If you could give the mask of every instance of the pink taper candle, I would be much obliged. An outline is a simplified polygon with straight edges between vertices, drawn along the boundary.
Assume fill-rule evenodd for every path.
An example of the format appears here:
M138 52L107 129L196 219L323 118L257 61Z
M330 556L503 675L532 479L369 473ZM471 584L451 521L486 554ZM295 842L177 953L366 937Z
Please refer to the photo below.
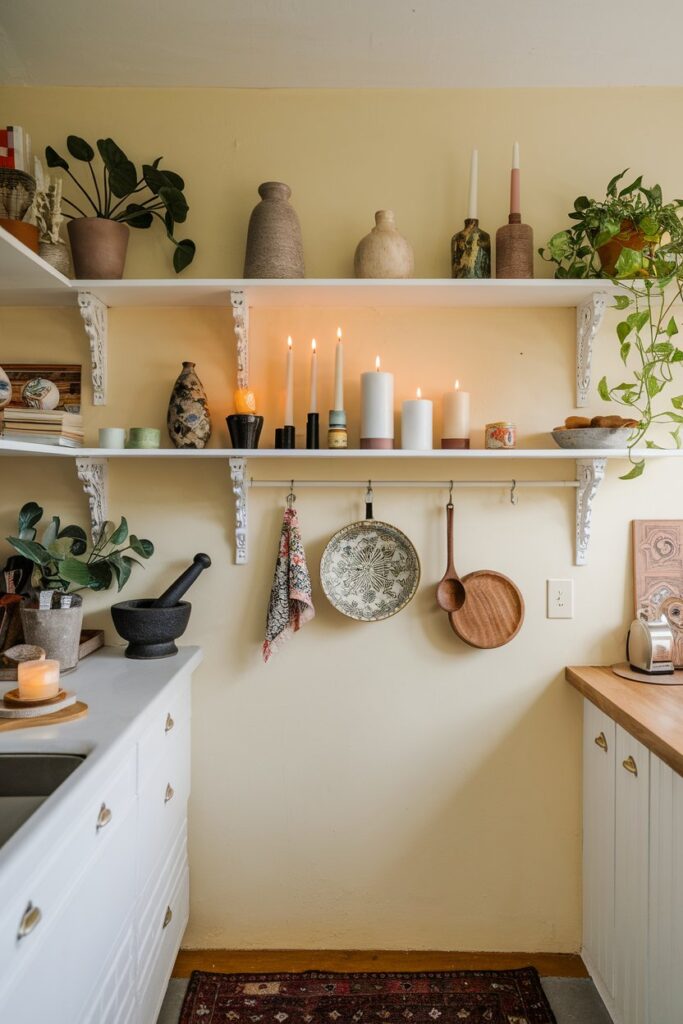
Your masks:
M520 165L519 142L515 142L513 148L510 192L510 214L521 214L520 183Z

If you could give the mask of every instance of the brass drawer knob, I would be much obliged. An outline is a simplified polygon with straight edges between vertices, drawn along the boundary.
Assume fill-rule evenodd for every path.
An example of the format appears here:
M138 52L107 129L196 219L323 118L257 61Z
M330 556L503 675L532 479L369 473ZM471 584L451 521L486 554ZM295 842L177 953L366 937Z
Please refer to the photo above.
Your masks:
M623 765L624 769L635 776L639 775L636 763L633 757L630 754L629 757L623 761Z
M20 922L17 934L17 939L20 940L30 934L38 925L42 918L42 913L40 909L29 902Z
M595 744L601 749L606 752L608 749L608 744L604 732L601 731L599 735L594 739Z
M169 782L166 788L164 802L167 803L174 797L175 793L173 788Z
M167 906L162 926L162 930L167 928L171 921L173 916L172 910L171 910L170 906Z
M173 718L169 712L166 717L165 728L165 732L167 733L171 731L174 727L175 723Z
M96 826L96 831L99 831L110 823L112 819L112 813L105 803L102 803L97 819Z

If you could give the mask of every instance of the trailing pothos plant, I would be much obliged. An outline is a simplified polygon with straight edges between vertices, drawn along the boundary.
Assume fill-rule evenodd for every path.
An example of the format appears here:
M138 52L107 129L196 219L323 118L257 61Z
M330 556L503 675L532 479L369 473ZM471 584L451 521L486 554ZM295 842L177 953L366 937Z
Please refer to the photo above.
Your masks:
M88 213L68 198L62 199L75 213L65 213L66 218L87 217L92 216L116 221L140 229L149 228L156 218L163 224L169 239L175 247L173 262L175 271L179 273L191 263L195 254L195 243L189 239L176 240L174 236L175 225L185 222L189 208L184 195L184 182L181 176L172 171L160 168L161 157L156 158L151 164L143 164L140 176L134 164L111 138L97 139L96 146L103 165L99 180L94 167L95 151L87 141L75 135L68 135L66 142L68 152L75 160L87 164L93 187L88 191L73 173L68 162L49 145L45 151L46 161L49 167L64 170L82 193L88 205Z
M643 262L627 257L628 263L617 267L613 273L618 277L641 276L659 270L658 258L671 254L683 254L683 227L680 216L683 200L664 201L661 187L657 184L645 187L642 174L624 187L619 187L628 170L611 178L607 186L605 198L598 200L583 195L574 200L574 209L567 215L574 225L553 235L545 247L537 250L543 259L555 264L555 278L597 278L614 276L602 264L600 250L614 240L623 241L626 251L635 252L637 247L642 250Z
M645 465L644 459L634 457L634 450L644 442L647 448L664 448L646 436L652 427L666 425L672 428L669 433L676 448L682 448L681 429L683 425L683 394L675 394L668 398L668 408L661 408L664 394L674 382L677 365L683 363L683 350L675 343L678 327L672 309L683 301L683 259L677 255L660 255L661 250L652 257L625 249L619 259L617 270L634 270L643 266L649 274L639 282L617 279L623 292L615 296L615 308L626 314L616 327L621 361L632 373L630 379L611 385L604 376L598 384L598 392L603 401L615 401L629 409L631 416L639 421L628 442L633 467L621 479L632 479L642 475ZM683 381L671 390L676 391L683 385Z
M18 518L18 535L6 538L19 554L33 563L32 585L39 590L56 590L66 593L87 589L99 591L108 589L115 579L119 591L124 587L130 576L133 566L142 564L137 558L148 559L154 552L153 542L129 534L127 521L123 516L118 526L108 521L102 525L97 539L90 549L85 531L78 525L61 526L59 517L53 516L38 541L36 528L43 516L43 510L36 502L29 502L21 508Z

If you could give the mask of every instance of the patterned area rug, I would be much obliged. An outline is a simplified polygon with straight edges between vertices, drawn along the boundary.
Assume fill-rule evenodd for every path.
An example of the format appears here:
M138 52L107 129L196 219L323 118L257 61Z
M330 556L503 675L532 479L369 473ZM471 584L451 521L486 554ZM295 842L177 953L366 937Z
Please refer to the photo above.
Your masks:
M471 971L404 973L326 973L220 974L193 971L178 1024L555 1024L555 1018L542 989L537 971L532 967L505 971Z

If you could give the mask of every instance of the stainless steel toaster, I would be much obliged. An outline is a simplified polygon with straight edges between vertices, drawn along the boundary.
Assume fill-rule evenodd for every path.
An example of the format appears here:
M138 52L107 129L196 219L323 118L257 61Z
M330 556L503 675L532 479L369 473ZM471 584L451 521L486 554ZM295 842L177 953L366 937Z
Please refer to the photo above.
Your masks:
M627 638L626 657L632 670L652 675L673 674L674 639L673 633L664 615L655 620L648 621L642 614L632 622Z

